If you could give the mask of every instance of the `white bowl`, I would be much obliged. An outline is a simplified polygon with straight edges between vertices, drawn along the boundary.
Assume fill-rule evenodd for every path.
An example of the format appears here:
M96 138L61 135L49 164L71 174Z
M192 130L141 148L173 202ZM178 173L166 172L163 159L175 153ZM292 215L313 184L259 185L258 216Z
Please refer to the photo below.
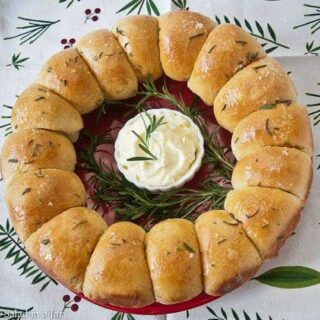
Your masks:
M119 171L123 174L126 179L134 184L138 187L142 189L146 189L153 192L161 191L165 191L183 186L184 184L192 179L201 166L204 153L204 141L199 128L192 120L181 112L165 108L159 109L153 109L146 111L151 115L160 116L165 115L165 117L170 116L174 118L178 116L189 122L189 123L196 135L198 140L198 149L195 159L188 170L178 179L173 183L157 186L151 185L143 181L139 181L132 176L128 174L128 171L123 169L121 165L119 165L120 159L118 155L120 154L119 139L118 139L122 131L127 131L132 125L135 122L139 119L141 119L140 113L133 118L127 121L123 128L119 132L118 137L115 142L115 151L114 153L116 162L117 162Z

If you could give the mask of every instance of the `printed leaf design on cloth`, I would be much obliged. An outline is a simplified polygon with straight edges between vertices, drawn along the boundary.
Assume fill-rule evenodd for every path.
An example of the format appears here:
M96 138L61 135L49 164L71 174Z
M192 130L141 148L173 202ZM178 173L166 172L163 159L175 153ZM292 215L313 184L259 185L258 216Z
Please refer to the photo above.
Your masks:
M307 41L306 46L306 51L308 51L304 54L309 54L317 56L320 54L320 45L316 46L316 44L314 47L314 41L313 41L309 43Z
M270 270L260 275L254 279L262 283L273 287L290 289L303 288L319 284L320 282L320 273L316 270L307 267L299 266L285 266L283 267L277 267Z
M180 9L186 9L187 7L187 0L172 0L172 3L177 7Z
M10 119L11 119L11 115L1 115L1 119L4 119L4 121L8 121L4 124L1 124L0 127L0 129L3 129L4 131L4 136L7 136L12 133L12 129ZM9 108L11 114L11 111L13 107L8 105L4 105L6 104L2 105L3 108L7 109L6 112ZM3 114L4 111L0 112Z
M13 36L5 37L4 40L8 40L16 38L20 38L20 45L21 45L28 42L30 44L34 43L37 39L41 37L52 25L56 24L61 21L60 20L52 21L33 19L31 19L23 17L19 17L17 18L27 23L26 25L17 27L16 29L21 30L22 30L22 32L18 34Z
M312 96L311 97L317 98L318 101L314 103L310 104L307 104L307 107L310 108L316 108L313 111L308 113L313 119L313 125L315 126L319 124L320 122L320 92L318 93L304 93L308 96ZM317 84L320 86L320 83Z
M126 314L121 312L117 312L111 319L112 320L124 320L126 315L126 319L129 320L135 320L135 318L130 314Z
M66 9L70 7L75 1L80 2L80 0L59 0L59 3L67 3Z
M279 48L279 47L289 49L290 47L281 43L277 39L277 37L275 32L271 25L268 22L265 30L257 20L253 24L246 19L245 18L242 24L236 17L233 17L233 21L225 15L222 19L215 15L216 22L220 24L221 23L233 23L237 25L242 28L246 28L249 33L256 38L260 39L262 47L264 47L266 53L270 53Z
M241 313L237 312L236 312L232 307L230 312L225 311L225 309L221 307L220 312L220 314L212 309L211 307L207 306L206 307L210 314L210 318L207 319L210 320L263 320L263 319L257 312L254 317L250 317L247 312L243 310ZM268 320L272 320L272 319L271 315L270 317L269 315Z
M29 257L25 249L15 233L14 228L10 224L8 218L5 225L0 225L0 251L7 251L4 259L11 260L11 265L15 265L21 276L32 279L31 283L32 285L41 284L40 292L42 291L51 283L58 285L58 283L43 272L35 265Z
M19 56L21 56L21 52L18 54L13 54L12 58L11 59L11 63L6 65L7 66L12 66L18 70L20 70L20 68L24 67L23 63L29 59L29 57L23 58Z
M320 6L313 5L309 4L303 4L303 6L307 7L307 8L312 10L311 13L305 14L304 15L309 21L306 22L299 25L294 26L293 29L297 29L301 27L310 26L310 28L311 34L315 34L320 28Z
M154 15L159 16L160 14L159 10L154 2L154 0L132 0L129 2L117 11L116 13L125 12L126 10L126 15L128 15L133 12L139 14L141 13L143 7L146 6L147 11L149 15L156 14Z
M15 320L20 320L20 319L25 317L28 313L29 312L33 310L33 307L27 308L29 309L24 309L9 307L0 306L0 319Z

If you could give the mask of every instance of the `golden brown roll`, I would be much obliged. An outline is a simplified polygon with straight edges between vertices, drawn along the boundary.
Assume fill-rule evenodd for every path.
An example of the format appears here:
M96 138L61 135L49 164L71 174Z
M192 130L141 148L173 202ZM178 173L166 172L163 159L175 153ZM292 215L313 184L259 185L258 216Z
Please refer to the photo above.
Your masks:
M310 157L299 150L292 148L267 146L259 149L242 158L236 165L233 171L232 178L232 184L235 190L249 186L258 186L275 188L286 191L295 195L301 199L304 204L309 191L312 179L312 163Z
M237 126L233 134L231 144L233 153L238 160L264 146L292 147L300 150L311 156L313 152L313 148L312 135L308 115L304 106L295 103L288 104L278 104L269 109L262 109L252 113L242 120Z
M58 95L41 85L37 84L33 84L22 92L19 96L12 110L11 119L11 125L13 130L30 129L46 129L60 132L66 135L72 142L76 141L80 130L83 128L83 122L80 113L72 107L72 105Z
M92 210L81 207L76 207L63 212L46 223L26 240L25 244L27 251L30 256L47 274L56 279L68 288L77 292L81 292L85 273L91 255L101 235L107 227L107 225L99 214Z
M231 24L223 24L218 26L210 33L199 54L196 61L189 81L188 82L188 87L204 101L207 105L212 105L216 96L220 90L234 74L252 62L266 56L266 54L257 40L239 27Z
M8 136L4 142L1 152L1 168L3 180L7 180L13 173L23 173L31 170L49 168L66 170L67 171L74 171L76 159L76 154L73 146L67 138L59 134L50 131L42 130L29 129L18 131Z
M219 124L226 129L233 132L237 124L246 116L261 107L267 108L270 105L283 101L295 101L297 96L294 86L283 67L273 58L269 57L256 61L242 69L231 78L221 89L214 101L214 110L215 116Z
M130 16L117 21L113 29L113 31L123 49L126 53L128 59L131 63L138 78L139 82L143 82L148 74L155 80L161 77L163 73L160 58L159 48L158 41L159 43L158 26L158 19L154 17L143 15L139 15L135 16Z
M86 63L75 48L69 48L61 51L55 54L50 58L48 60L41 69L37 79L39 83L57 93L68 101L76 109L82 114L84 114L94 110L104 101L103 94L97 82Z
M200 215L195 224L195 227L199 242L202 259L204 286L205 293L215 296L225 294L238 287L254 276L262 263L262 261L256 249L247 237L242 229L240 223L235 220L226 212L222 210L213 210Z
M276 189L260 187L249 187L241 189L235 190L228 193L225 203L225 210L233 215L235 218L243 223L243 228L248 236L256 246L263 260L276 256L280 248L291 234L299 221L302 204L300 200L295 196L286 192Z
M169 12L159 17L159 39L160 57L164 73L171 78L178 81L187 81L191 74L196 58L209 34L216 24L209 18L199 13L193 12L186 10L179 10L177 11Z
M30 234L40 228L43 224L62 212L70 208L85 205L85 191L81 181L75 173L57 169L40 169L21 174L13 175L6 186L5 195L5 200L10 218L21 241L27 239Z
M106 29L101 29L89 33L82 37L78 43L78 48L81 55L85 59L99 83L104 95L104 98L110 100L117 100L126 99L137 94L138 82L133 70L118 42L112 33L112 32Z
M182 219L168 219L157 224L147 233L146 242L146 248L148 264L151 276L156 301L165 304L173 304L191 299L201 293L203 289L201 275L201 261L198 242L193 224L190 221Z
M109 303L114 305L130 307L141 307L153 303L154 299L151 280L147 264L144 244L145 238L145 231L137 225L129 222L120 222L111 225L103 235L97 245L90 260L86 273L83 288L84 294L88 297L96 301L103 303Z

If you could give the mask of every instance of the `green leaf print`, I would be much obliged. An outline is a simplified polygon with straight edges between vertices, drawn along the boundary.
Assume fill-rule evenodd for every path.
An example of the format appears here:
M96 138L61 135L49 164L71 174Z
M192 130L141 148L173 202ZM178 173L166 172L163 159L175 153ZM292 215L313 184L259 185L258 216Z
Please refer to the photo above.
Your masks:
M302 27L306 27L306 26L310 27L311 34L315 34L320 28L320 6L308 4L303 4L303 6L308 8L311 12L307 14L304 14L304 16L308 21L299 25L294 26L293 29L297 29Z
M172 3L177 7L180 9L186 9L187 7L187 0L172 0Z
M154 1L155 0L132 0L119 9L116 13L126 12L126 15L128 15L133 12L140 14L144 6L145 6L149 15L156 14L154 15L158 16L161 14L160 13Z
M309 54L317 56L320 54L320 45L314 45L314 41L311 41L309 44L307 41L306 46L306 53L304 54Z
M80 0L59 0L59 3L66 3L67 4L66 8L69 8L75 1L80 2Z
M57 285L58 283L43 272L35 265L29 257L24 247L18 238L13 228L10 224L8 218L5 225L0 225L0 251L6 252L4 259L11 261L11 265L15 265L20 273L19 275L31 279L31 284L34 285L38 284L41 285L40 292L46 289L47 286L51 283Z
M243 310L242 312L237 312L232 308L230 309L232 310L227 312L224 308L220 308L220 312L213 310L210 306L206 306L207 311L210 313L210 318L207 319L210 320L263 320L263 319L257 312L254 317L250 317L247 312ZM272 320L272 316L269 316L266 320Z
M258 21L254 21L254 23L250 23L247 19L244 19L242 23L235 17L233 17L233 20L226 16L223 16L223 18L218 18L220 17L216 16L215 17L216 22L220 24L223 23L234 23L240 27L244 28L253 36L259 39L266 52L266 53L270 53L279 48L280 47L285 49L289 49L289 46L281 43L277 40L276 34L272 26L268 22L265 29Z
M314 126L318 125L320 122L320 93L304 93L308 96L312 97L318 101L313 102L315 103L307 104L308 109L309 108L313 110L307 114L311 117L312 117ZM320 86L320 83L317 84Z
M19 33L18 34L13 36L5 37L4 40L10 40L15 38L19 38L20 40L20 45L22 45L28 42L30 44L34 43L34 42L42 36L52 25L56 24L61 21L60 20L52 21L33 19L31 19L23 17L19 17L17 18L23 21L28 23L26 25L17 27L16 29L21 30L23 31Z
M12 58L11 59L11 63L6 65L7 66L12 66L18 70L20 70L20 68L24 67L23 63L29 59L29 57L23 58L19 56L21 56L21 52L18 54L13 54Z
M320 282L320 272L310 268L301 266L286 266L282 267L277 267L270 270L260 275L254 279L262 283L273 287L290 289L303 288L319 284Z
M135 318L130 314L126 314L121 312L117 312L111 319L112 320L125 320L126 317L126 320L135 320Z

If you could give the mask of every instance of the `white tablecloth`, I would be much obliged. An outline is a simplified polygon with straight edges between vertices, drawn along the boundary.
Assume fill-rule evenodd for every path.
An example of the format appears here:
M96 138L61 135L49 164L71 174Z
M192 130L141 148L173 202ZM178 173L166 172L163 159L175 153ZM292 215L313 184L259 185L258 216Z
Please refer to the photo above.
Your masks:
M12 106L16 97L33 79L38 69L48 57L65 46L71 45L82 35L96 28L110 27L116 20L125 15L133 8L132 14L136 14L141 7L141 13L148 13L148 9L154 15L178 8L173 3L205 14L220 22L230 21L239 23L248 31L255 35L268 51L279 59L290 72L299 93L301 103L315 105L308 110L316 114L310 115L313 126L315 146L315 155L320 154L320 125L312 118L320 113L320 58L316 55L320 54L320 1L307 0L303 1L295 0L171 0L9 0L0 0L0 105ZM22 317L37 318L89 319L153 319L157 317L148 316L124 315L103 309L84 301L78 301L73 294L62 286L51 281L35 267L31 270L20 268L25 260L14 261L25 256L23 248L17 243L7 222L7 215L3 199L3 183L0 183L0 250L0 294L0 318L9 319L20 319L15 312L21 312ZM252 280L239 289L207 305L185 312L167 315L167 319L257 320L261 319L314 320L320 319L319 303L320 299L320 285L315 285L297 289L282 289ZM302 219L295 233L281 250L280 256L266 263L258 274L261 274L276 267L298 266L307 267L313 283L320 283L320 256L319 252L320 240L320 217L319 210L320 170L316 170L320 163L320 158L314 156L314 180L309 200L303 212ZM30 29L16 29L30 23L23 18L32 19L43 26L29 35L18 35ZM5 125L9 120L5 117L11 113L9 108L1 107L1 125ZM4 141L5 127L0 130L0 145ZM128 4L127 9L117 12ZM15 37L15 38L4 40L5 37Z

